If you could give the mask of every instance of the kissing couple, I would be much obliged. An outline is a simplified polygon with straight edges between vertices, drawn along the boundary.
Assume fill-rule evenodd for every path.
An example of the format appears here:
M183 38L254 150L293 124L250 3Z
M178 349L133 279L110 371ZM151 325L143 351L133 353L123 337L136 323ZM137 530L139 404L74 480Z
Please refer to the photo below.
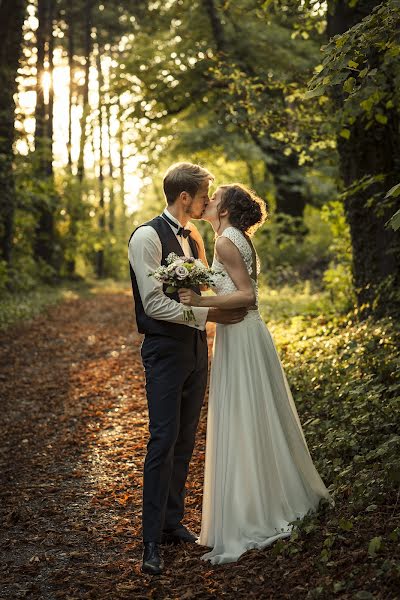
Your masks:
M164 567L160 545L170 543L197 543L211 549L200 558L215 564L234 562L249 548L266 548L277 539L290 536L294 521L315 510L322 498L333 502L312 461L293 399L272 337L259 312L257 278L261 267L250 236L265 220L265 204L255 193L236 183L219 186L210 198L209 187L214 178L209 171L196 164L183 162L172 165L165 174L163 182L166 206L162 214L138 227L129 239L129 262L138 331L144 335L141 352L145 372L150 434L144 466L143 491L143 553L142 572L150 574L161 574ZM217 323L210 377L204 488L200 538L183 525L185 486L207 382L208 360L205 328L207 321ZM165 284L148 275L165 263L169 254L198 258L208 267L203 239L191 219L208 220L215 232L213 295L202 296L198 287L167 293ZM184 315L184 305L192 307L193 319L187 322Z

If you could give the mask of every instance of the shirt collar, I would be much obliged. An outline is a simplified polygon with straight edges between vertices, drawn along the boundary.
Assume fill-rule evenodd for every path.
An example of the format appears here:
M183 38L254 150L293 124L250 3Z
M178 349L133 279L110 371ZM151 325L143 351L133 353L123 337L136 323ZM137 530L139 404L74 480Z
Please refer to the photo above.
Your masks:
M163 212L167 215L167 217L171 219L174 223L176 223L178 227L183 227L181 223L169 212L167 208L165 208Z

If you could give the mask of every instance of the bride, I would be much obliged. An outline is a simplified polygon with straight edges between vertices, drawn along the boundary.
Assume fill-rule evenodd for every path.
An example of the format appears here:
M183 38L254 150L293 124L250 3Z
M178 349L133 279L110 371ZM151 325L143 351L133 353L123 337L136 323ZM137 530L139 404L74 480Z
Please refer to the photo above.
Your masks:
M322 498L333 502L312 461L292 396L273 340L257 308L257 279L259 264L250 236L265 219L264 202L241 184L221 185L211 199L202 218L210 222L217 235L212 268L220 272L214 278L216 296L201 296L186 288L179 292L181 302L188 305L224 308L247 307L249 312L241 323L233 325L217 325L210 381L202 520L199 544L213 548L201 558L216 564L236 561L247 549L264 548L279 538L290 536L294 521L315 510Z

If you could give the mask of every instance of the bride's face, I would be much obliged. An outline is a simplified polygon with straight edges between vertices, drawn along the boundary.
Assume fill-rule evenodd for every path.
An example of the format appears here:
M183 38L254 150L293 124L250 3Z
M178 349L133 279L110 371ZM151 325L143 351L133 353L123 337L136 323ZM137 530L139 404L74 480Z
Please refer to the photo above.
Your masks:
M202 217L203 219L212 223L218 220L219 217L218 212L218 207L222 200L223 193L223 189L217 189L212 196L209 201L208 205L207 205Z

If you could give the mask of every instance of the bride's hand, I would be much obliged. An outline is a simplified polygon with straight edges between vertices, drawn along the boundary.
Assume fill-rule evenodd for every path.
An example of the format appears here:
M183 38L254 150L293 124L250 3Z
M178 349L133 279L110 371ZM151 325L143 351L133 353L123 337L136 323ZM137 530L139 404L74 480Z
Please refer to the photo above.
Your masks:
M184 288L178 290L180 301L183 304L191 306L200 306L200 303L201 297L192 290Z

